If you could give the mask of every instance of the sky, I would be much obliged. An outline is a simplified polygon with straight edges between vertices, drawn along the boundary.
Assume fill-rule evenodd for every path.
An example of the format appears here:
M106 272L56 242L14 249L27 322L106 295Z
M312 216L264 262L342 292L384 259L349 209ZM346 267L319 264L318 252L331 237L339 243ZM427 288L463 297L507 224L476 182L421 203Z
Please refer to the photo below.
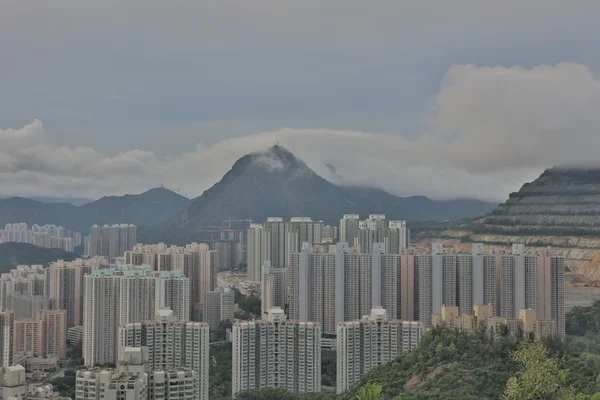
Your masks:
M249 152L263 150L278 141L326 178L337 184L374 186L402 196L425 195L437 199L468 197L500 202L551 166L596 163L600 146L600 24L600 2L576 0L487 0L396 0L392 1L334 0L249 0L157 1L3 0L0 15L0 195L75 197L93 198L143 191L162 184L191 198L199 195L222 177L237 158Z

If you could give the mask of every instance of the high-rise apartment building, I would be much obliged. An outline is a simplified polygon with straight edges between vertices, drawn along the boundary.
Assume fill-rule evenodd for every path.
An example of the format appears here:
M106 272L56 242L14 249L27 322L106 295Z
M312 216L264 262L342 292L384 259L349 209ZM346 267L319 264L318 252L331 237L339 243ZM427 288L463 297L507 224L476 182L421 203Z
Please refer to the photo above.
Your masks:
M415 285L415 256L412 250L405 249L400 252L400 263L397 294L397 314L396 318L403 320L407 320L411 321L417 319L418 315L417 301L418 297L418 289Z
M102 399L107 400L195 400L200 398L197 389L197 376L194 370L186 368L159 370L148 369L149 360L148 349L143 347L129 347L124 349L120 355L116 369L98 368L78 371L76 378L76 400Z
M23 399L27 393L27 389L28 385L26 381L26 372L24 367L20 365L13 366L0 366L0 399L4 400L13 399Z
M167 309L161 309L156 312L155 320L124 324L119 327L119 346L120 352L129 347L144 347L148 349L149 359L146 371L188 368L195 372L197 379L197 392L200 400L208 400L209 386L208 374L209 364L209 325L202 322L187 322L174 320L172 311Z
M423 322L395 320L388 319L386 310L382 308L374 308L370 315L361 320L342 322L337 325L337 394L341 393L360 380L361 377L372 369L395 359L402 353L410 351L419 344L427 326Z
M29 230L26 223L7 223L4 229L0 229L0 243L16 242L19 243L28 243L47 248L60 248L66 251L73 252L75 247L81 244L81 234L67 230L61 226L49 225L40 226L35 223Z
M565 335L565 285L564 287L565 279L565 261L564 257L552 257L550 265L551 269L550 273L551 277L551 292L550 296L551 306L551 318L555 323L558 336L563 338Z
M0 305L4 310L15 310L15 318L32 318L37 311L56 307L48 296L49 289L48 286L48 270L40 265L31 265L33 266L20 265L6 273L0 274Z
M319 322L324 332L333 334L339 322L359 319L368 314L373 307L385 307L396 319L398 314L398 297L400 262L400 255L384 254L384 243L374 243L370 254L352 253L345 242L330 246L330 252L317 252L307 243L300 253L290 255L289 280L290 289L289 300L289 312L292 319Z
M386 252L392 254L400 254L402 249L408 248L410 244L410 232L407 226L406 221L402 220L389 220L388 227L386 239Z
M261 311L262 315L266 315L270 309L277 307L285 310L288 303L288 295L287 268L272 268L269 261L266 261L263 268L263 274L261 284Z
M189 319L197 321L201 320L204 297L204 292L216 289L217 267L217 256L216 251L210 250L209 245L204 243L191 243L184 247L174 246L167 246L162 243L148 245L136 245L132 251L125 252L125 260L126 264L138 265L149 264L153 271L165 271L180 270L190 281L190 314Z
M367 220L359 221L357 234L354 240L354 244L350 243L351 246L357 247L359 253L368 254L373 251L373 245L376 243L380 243L384 244L387 240L386 235L386 218L384 214L370 214Z
M221 321L228 320L234 323L234 305L235 307L234 291L229 288L218 287L213 291L209 291L205 292L204 309L203 316L204 320L209 326L212 331L218 329Z
M269 217L264 224L251 224L247 232L248 236L248 245L247 249L248 259L248 280L255 282L261 282L263 264L268 260L273 268L287 268L290 254L297 253L301 250L303 243L320 244L325 239L329 241L335 241L336 230L331 227L324 225L322 221L313 221L308 217L292 217L289 222L280 217ZM323 236L325 231L328 236Z
M14 344L13 340L14 336L14 311L5 311L0 313L0 367L9 367L13 365L13 358Z
M332 333L339 322L357 320L368 313L371 308L384 307L391 319L417 320L431 325L431 316L440 314L442 307L457 307L459 314L470 314L475 306L489 305L494 315L511 321L516 320L521 309L535 309L541 321L555 320L557 333L564 332L564 262L564 258L549 256L549 250L542 249L527 255L523 246L515 245L512 254L485 254L481 244L474 244L471 254L444 253L442 244L433 242L431 253L417 254L411 249L403 249L400 254L389 254L384 252L383 244L374 243L370 254L355 253L358 248L350 249L344 242L329 246L328 252L321 246L310 247L307 243L302 251L291 255L287 273L289 285L289 314L292 319L319 322L325 333Z
M344 243L348 243L350 246L354 246L355 239L358 235L359 224L360 220L360 216L357 214L344 214L340 221L339 234L339 241Z
M183 276L179 270L154 272L148 265L139 266L121 265L116 267L104 269L95 269L85 277L83 353L86 366L111 362L115 363L117 344L117 327L123 323L144 321L153 319L157 310L163 308L171 308L176 319L186 321L189 315L189 279Z
M13 309L12 299L11 296L16 295L40 296L42 298L47 298L49 290L48 285L48 271L42 265L19 265L14 269L0 275L0 307L7 309Z
M36 313L35 318L31 319L16 319L14 325L14 351L18 353L30 353L34 356L39 357L57 356L62 359L66 357L67 341L67 314L65 310L44 310Z
M265 241L264 228L262 224L256 224L252 223L247 232L247 272L248 280L254 282L259 282L261 275L261 268L265 261L266 244Z
M90 256L101 256L113 258L118 257L122 257L125 251L131 250L136 243L137 237L137 229L135 225L131 224L116 224L114 225L92 226L90 230L89 253Z
M318 323L287 320L282 309L272 309L268 314L268 319L259 321L244 321L236 322L233 327L232 394L234 398L237 393L244 390L267 388L281 388L293 392L319 392L321 388L321 329Z
M90 274L93 269L105 268L109 266L108 259L101 257L95 257L90 259L78 259L68 262L61 260L51 263L48 270L49 278L49 296L54 300L56 309L66 310L67 316L67 328L83 325L83 306L84 278L86 274Z

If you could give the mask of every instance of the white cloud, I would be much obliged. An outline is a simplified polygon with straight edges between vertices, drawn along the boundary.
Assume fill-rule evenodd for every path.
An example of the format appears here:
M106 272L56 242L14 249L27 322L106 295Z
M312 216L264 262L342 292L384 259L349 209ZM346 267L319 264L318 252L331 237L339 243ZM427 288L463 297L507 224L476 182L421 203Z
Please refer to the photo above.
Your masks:
M163 160L148 151L132 150L109 157L88 147L54 147L47 144L42 124L38 119L20 129L0 130L0 194L98 197L103 195L140 192L161 183L195 197L221 178L237 158L250 152L264 150L277 140L307 162L317 173L337 183L372 185L400 195L424 194L435 198L473 197L500 201L526 181L534 178L545 168L560 164L596 163L600 137L597 128L600 124L600 83L584 65L563 63L526 69L519 67L479 67L472 65L459 65L449 68L425 115L422 132L412 141L397 133L376 133L319 129L286 129L224 140L208 147L200 143L194 150ZM335 168L335 173L328 168L327 163Z

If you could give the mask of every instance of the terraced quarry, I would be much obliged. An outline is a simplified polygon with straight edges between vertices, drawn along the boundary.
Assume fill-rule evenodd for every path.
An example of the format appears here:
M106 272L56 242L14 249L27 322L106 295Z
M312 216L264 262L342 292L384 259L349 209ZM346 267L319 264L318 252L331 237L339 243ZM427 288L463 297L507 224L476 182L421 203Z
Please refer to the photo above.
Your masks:
M484 242L490 250L504 248L513 243L522 243L532 247L540 247L551 246L556 254L565 255L569 270L583 275L591 281L600 281L600 168L568 168L556 167L547 170L535 181L524 185L517 193L511 193L508 200L486 216L455 229L440 232L437 238L429 238L424 244L437 239L443 240L447 246L460 246L459 251L469 251L471 242Z

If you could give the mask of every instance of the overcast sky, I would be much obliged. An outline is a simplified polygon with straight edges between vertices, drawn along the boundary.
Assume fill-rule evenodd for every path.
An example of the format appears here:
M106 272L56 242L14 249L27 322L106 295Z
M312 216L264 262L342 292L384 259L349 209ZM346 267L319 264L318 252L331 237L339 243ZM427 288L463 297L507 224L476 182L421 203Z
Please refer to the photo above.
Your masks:
M399 195L423 194L435 198L471 197L500 201L552 165L597 162L600 145L600 24L600 2L571 0L426 1L302 0L205 0L201 1L115 0L2 0L0 15L0 195L97 197L109 194L137 193L161 184L194 198L221 178L239 156L268 147L277 139L322 175L336 183L373 185Z

